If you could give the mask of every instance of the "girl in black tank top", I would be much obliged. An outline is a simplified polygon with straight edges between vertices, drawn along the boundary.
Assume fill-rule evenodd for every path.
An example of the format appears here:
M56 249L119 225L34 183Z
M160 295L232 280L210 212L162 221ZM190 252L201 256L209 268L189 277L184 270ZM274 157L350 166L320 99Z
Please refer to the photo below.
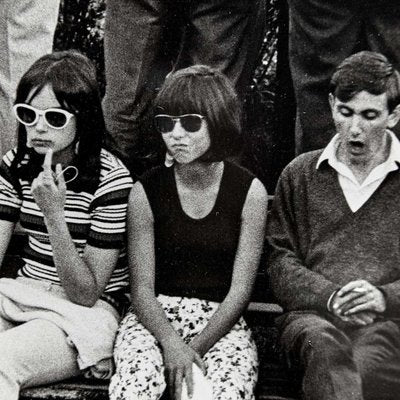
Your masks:
M240 147L240 109L236 95L228 79L218 71L205 66L193 66L169 75L156 100L155 124L165 144L167 153L165 165L154 169L144 175L131 192L128 216L128 239L132 289L132 307L122 323L115 348L117 370L110 387L110 399L158 399L168 386L172 399L186 398L187 394L199 395L201 399L254 399L253 393L257 378L257 352L249 330L241 316L249 301L257 270L263 243L267 204L267 194L262 183L246 170L225 160Z

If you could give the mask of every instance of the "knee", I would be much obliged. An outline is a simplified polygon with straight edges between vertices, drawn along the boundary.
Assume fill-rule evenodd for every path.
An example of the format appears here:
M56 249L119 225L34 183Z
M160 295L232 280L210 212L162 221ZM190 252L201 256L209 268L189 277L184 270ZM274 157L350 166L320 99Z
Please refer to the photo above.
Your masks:
M18 395L21 385L21 374L15 364L13 355L10 352L6 347L0 345L0 355L1 353L0 362L0 398L14 399L18 399Z
M154 400L159 399L166 386L164 376L164 370L162 356L157 346L151 346L147 348L141 348L135 345L131 347L120 347L117 356L115 357L116 365L116 370L114 375L111 379L109 388L110 400Z
M301 345L301 349L300 353L301 357L306 363L311 362L318 362L320 366L326 363L332 364L343 362L344 359L352 359L353 355L352 344L348 337L342 332L333 326L328 326L317 329L311 327L304 332L300 337Z

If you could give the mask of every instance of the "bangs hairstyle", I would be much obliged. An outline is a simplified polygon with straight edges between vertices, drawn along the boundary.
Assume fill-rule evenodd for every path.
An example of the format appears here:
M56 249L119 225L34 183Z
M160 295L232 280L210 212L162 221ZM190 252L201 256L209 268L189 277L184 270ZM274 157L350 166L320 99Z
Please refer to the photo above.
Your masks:
M392 65L384 55L375 52L363 51L346 58L338 67L332 77L330 84L330 92L341 101L346 102L350 100L358 93L362 91L366 91L373 95L387 94L389 114L391 113L400 102L400 74Z
M17 88L16 99L15 103L24 103L29 104L46 85L50 86L61 106L75 115L76 121L76 133L75 144L79 142L74 163L79 172L77 179L67 185L75 191L86 191L93 192L98 185L100 170L100 154L105 128L104 119L101 106L101 100L97 83L95 67L87 57L76 51L70 50L48 54L37 60L22 77ZM16 171L18 176L30 181L35 178L42 169L43 157L27 147L27 135L25 125L18 123L18 141L17 154L12 166ZM30 157L28 164L24 166L19 164L27 153Z
M238 97L229 79L223 74L217 70L204 65L195 65L172 73L166 79L155 100L155 114L161 113L175 116L187 114L200 114L206 118L210 137L210 147L206 153L200 157L200 161L212 162L221 161L228 157L239 153L242 144L241 135L241 108Z

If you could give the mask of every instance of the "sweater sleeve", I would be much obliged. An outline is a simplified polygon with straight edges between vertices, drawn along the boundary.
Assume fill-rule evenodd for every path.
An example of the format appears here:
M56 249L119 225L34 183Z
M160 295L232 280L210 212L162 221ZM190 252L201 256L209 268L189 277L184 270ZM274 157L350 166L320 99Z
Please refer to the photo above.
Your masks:
M395 280L397 281L384 285L378 287L383 291L386 301L386 309L384 313L385 316L390 318L394 317L399 318L400 316L400 280Z
M306 230L310 229L307 218L307 210L305 188L301 186L306 184L297 178L302 172L298 165L291 163L283 172L278 182L271 211L268 219L267 232L267 237L270 248L270 253L268 263L268 270L271 286L275 296L285 310L315 310L325 312L328 299L334 290L338 289L340 286L328 280L320 274L309 269L304 263L307 247Z

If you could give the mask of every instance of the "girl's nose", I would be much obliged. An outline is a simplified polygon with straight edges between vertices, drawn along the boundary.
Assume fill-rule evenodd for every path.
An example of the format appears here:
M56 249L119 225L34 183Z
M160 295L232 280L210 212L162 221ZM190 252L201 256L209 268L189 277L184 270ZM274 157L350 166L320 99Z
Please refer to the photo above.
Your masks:
M172 135L174 138L178 138L183 137L186 133L186 131L182 126L179 120L177 122L176 120L174 127L172 131Z
M47 125L44 119L44 116L40 115L37 122L35 126L36 130L42 132L47 130Z

